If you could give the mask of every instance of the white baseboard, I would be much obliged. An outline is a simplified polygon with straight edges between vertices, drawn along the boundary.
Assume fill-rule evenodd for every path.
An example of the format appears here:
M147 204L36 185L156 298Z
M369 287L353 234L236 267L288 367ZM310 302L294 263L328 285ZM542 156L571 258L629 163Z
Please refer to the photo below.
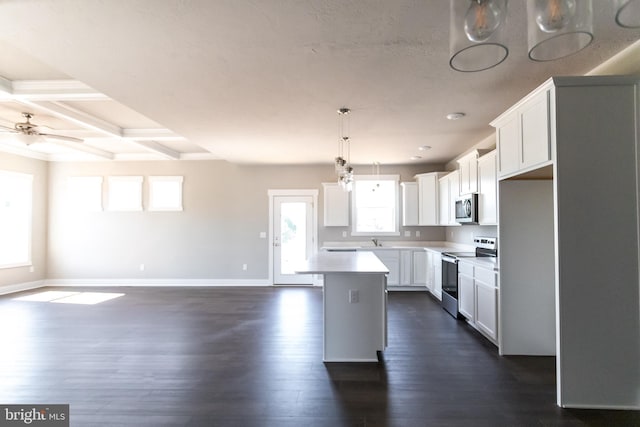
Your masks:
M203 287L228 287L269 286L272 284L266 279L255 279L251 280L241 279L48 279L44 281L44 286L124 286L147 287L160 287L164 286L169 287L194 287L198 286Z
M6 285L0 285L0 295L18 292L26 290L35 289L44 286L44 279L39 281L27 282L23 283Z

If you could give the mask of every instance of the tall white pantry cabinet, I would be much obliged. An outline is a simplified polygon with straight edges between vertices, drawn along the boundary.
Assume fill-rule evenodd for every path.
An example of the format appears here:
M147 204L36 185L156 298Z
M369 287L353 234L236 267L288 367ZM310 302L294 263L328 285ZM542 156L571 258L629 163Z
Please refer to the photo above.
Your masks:
M501 354L526 354L557 355L557 404L562 407L591 408L640 409L640 129L640 78L629 76L553 77L491 123L497 131L499 194L500 289L499 344Z

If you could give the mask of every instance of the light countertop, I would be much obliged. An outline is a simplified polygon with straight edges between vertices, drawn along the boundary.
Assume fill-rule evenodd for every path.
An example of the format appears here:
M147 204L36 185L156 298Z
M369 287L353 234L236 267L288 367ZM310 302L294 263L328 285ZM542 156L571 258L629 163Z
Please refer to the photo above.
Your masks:
M356 251L352 252L320 252L312 256L296 269L295 273L308 274L347 273L376 273L387 274L389 271L376 255L369 251Z
M476 257L468 258L459 258L459 263L468 263L483 268L496 271L499 271L498 258L488 257Z

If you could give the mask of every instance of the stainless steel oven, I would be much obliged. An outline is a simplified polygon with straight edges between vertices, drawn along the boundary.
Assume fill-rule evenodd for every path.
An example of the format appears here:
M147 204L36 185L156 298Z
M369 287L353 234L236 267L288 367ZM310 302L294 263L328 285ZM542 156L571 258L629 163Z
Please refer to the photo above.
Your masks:
M442 307L454 317L459 318L458 307L458 259L464 257L475 257L475 252L444 252L442 255Z
M497 257L497 239L494 237L477 237L473 239L476 247L474 252L446 252L442 253L442 307L454 317L459 319L458 306L458 261L460 258L479 257Z

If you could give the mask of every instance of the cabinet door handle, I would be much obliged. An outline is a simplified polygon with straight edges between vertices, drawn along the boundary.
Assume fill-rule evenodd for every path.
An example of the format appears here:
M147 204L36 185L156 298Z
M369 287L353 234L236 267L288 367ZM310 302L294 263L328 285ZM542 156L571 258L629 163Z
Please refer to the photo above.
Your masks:
M275 248L276 247L280 246L280 244L278 243L274 243Z

